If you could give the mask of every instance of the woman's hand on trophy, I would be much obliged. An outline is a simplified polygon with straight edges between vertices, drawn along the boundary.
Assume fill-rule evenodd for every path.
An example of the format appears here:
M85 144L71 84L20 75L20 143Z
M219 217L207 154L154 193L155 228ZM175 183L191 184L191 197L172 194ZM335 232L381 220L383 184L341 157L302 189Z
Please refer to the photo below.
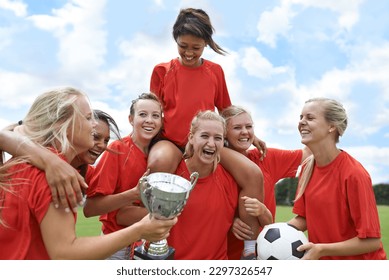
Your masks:
M235 217L231 230L237 239L242 240L247 240L251 239L252 235L254 234L251 230L250 226L245 223L240 219L237 217Z
M178 220L177 217L175 217L171 219L157 219L149 215L147 215L139 222L142 226L143 230L142 229L141 239L145 239L152 242L158 241L164 239L165 239L169 236L169 232L172 227L176 224Z

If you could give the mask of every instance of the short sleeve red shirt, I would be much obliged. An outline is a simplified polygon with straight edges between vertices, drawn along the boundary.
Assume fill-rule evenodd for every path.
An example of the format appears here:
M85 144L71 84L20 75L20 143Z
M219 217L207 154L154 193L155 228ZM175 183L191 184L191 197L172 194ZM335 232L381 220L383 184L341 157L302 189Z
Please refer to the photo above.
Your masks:
M24 163L12 167L9 171L12 176L12 184L9 191L0 190L0 200L2 200L1 218L7 226L0 225L0 259L20 260L25 259L39 259L37 260L50 259L43 241L40 228L40 224L45 216L52 200L51 192L46 180L45 173L37 168Z
M238 187L232 176L219 164L214 173L206 177L198 179L197 183L191 192L188 200L181 215L179 216L177 224L171 229L168 239L168 244L176 249L175 259L182 260L220 260L227 259L227 234L232 224L238 200ZM176 174L189 180L189 172L183 160L178 167Z
M266 157L262 160L260 160L261 155L257 148L256 148L249 151L248 158L258 165L263 173L264 181L264 190L265 196L264 203L273 215L273 219L275 219L276 211L275 184L281 179L289 177L295 177L297 171L302 159L302 150L284 150L272 148L268 148ZM232 232L229 232L228 241L228 255L229 259L240 259L241 253L243 249L243 241L237 239Z
M204 59L202 65L196 68L192 68L181 65L178 59L174 59L167 63L162 63L155 66L151 78L150 87L150 91L156 94L160 99L163 105L164 119L163 136L182 147L186 144L191 121L198 111L209 110L215 110L215 107L221 110L231 105L223 70L220 65Z
M87 190L87 196L91 197L99 195L109 195L123 192L132 188L136 187L139 179L145 173L147 166L147 157L133 142L129 135L121 140L116 140L109 145L109 149L114 152L105 151L101 157L96 167ZM102 229L103 233L106 234L125 228L117 224L116 219L117 210L100 216L100 220L103 224Z
M315 166L310 180L306 188L302 197L296 201L293 210L295 214L305 217L307 224L307 229L310 241L314 243L330 243L339 242L350 239L357 236L360 238L381 238L380 223L370 176L360 163L353 158L346 152L342 151L330 164L321 167ZM324 257L321 259L387 259L381 243L381 248L374 252L353 256L335 256Z
M248 158L257 164L260 168L263 174L264 178L264 186L265 198L264 203L271 212L274 219L276 214L276 209L275 186L278 181L284 178L295 177L297 171L302 159L302 150L284 150L272 148L268 148L266 156L263 160L260 160L261 155L257 148L256 148L249 151Z

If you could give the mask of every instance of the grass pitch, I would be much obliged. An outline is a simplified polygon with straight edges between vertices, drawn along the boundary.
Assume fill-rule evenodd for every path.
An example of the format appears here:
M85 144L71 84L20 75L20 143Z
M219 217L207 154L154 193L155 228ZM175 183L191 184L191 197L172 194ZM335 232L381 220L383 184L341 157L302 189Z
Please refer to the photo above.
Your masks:
M86 218L83 214L82 208L80 208L78 212L78 217L76 227L77 236L96 236L101 234L101 224L98 217ZM389 206L379 205L378 210L380 219L381 227L382 240L384 248L389 256ZM292 212L292 207L288 206L277 206L276 222L283 222L287 221L295 215Z

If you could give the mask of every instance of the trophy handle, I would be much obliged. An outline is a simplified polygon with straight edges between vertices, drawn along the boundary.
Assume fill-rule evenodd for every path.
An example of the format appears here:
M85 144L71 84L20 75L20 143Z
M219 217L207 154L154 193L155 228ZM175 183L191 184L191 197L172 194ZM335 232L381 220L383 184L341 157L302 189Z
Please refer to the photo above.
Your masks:
M142 203L149 212L151 215L151 210L149 205L148 200L146 196L149 194L149 189L150 191L151 187L148 183L148 179L147 176L142 176L139 180L138 184L139 186L140 195Z
M191 187L191 191L196 184L199 177L199 173L197 172L193 172L190 176Z

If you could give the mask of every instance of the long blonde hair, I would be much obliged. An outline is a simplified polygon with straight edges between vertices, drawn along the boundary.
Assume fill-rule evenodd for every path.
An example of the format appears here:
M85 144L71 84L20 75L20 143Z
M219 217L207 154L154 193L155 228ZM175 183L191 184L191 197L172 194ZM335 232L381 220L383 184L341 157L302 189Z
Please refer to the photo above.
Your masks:
M65 87L48 91L37 97L23 121L24 133L29 139L45 147L49 146L54 148L63 154L72 147L71 142L72 139L68 139L68 130L70 127L73 133L74 131L76 122L75 121L77 115L81 114L78 107L75 103L76 99L82 96L86 97L87 96L80 91L71 87Z
M340 138L344 133L347 127L348 121L347 115L345 109L341 103L333 99L325 98L313 98L306 101L305 104L312 102L320 102L323 108L323 112L325 120L336 128L336 138L335 140L337 144ZM303 194L310 179L311 178L315 162L314 156L310 154L310 156L306 158L302 164L302 171L301 175L299 179L298 188L298 192L294 201L298 200Z
M68 130L72 129L72 135L74 135L75 123L76 116L81 113L78 107L75 103L76 99L80 97L87 97L82 92L70 87L64 87L45 92L37 97L22 122L23 128L23 134L29 139L39 145L46 147L52 147L61 153L65 153L72 148L71 139L68 139ZM8 172L11 167L22 162L27 162L23 157L16 157L4 163L0 162L0 212L3 201L5 192L8 191L11 183L10 178L12 174ZM1 151L0 159L4 159L5 151ZM0 217L0 224L4 224L3 223Z

